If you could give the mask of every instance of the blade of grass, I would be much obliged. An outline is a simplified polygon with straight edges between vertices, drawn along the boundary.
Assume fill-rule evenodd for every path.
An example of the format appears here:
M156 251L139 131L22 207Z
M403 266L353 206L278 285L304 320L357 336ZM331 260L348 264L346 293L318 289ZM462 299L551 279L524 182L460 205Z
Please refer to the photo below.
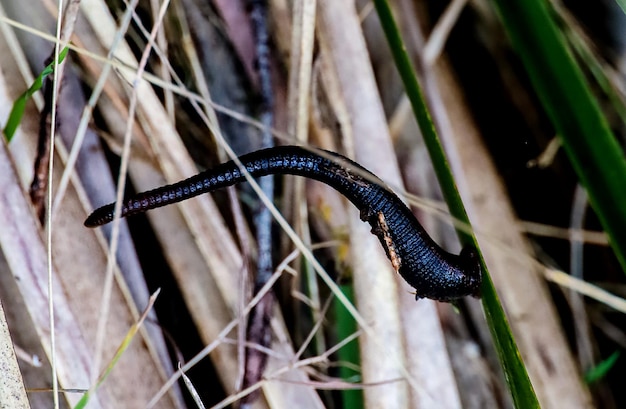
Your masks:
M374 3L401 77L428 150L440 185L451 214L463 225L469 226L469 220L459 194L443 150L424 100L414 69L406 50L387 0L374 0ZM488 324L491 331L512 397L517 407L531 408L539 406L535 393L520 355L503 310L481 255L481 261L483 274L482 293L482 301ZM473 234L465 229L456 229L462 244L471 244L477 247L477 242Z
M565 151L582 184L588 192L590 202L609 237L610 243L622 267L626 272L626 193L624 182L626 178L626 160L600 109L566 43L563 33L559 31L547 3L542 0L492 0L504 24L505 28L525 67L537 93L562 142Z
M198 409L205 409L205 406L200 397L196 389L191 381L187 375L183 372L181 376ZM179 372L182 368L180 364L179 362L178 368Z
M160 288L150 296L148 304L138 321L130 328L110 362L94 384L82 397L79 402L75 405L74 409L84 409L88 403L92 394L105 380L128 347L130 343L135 337L157 298L160 292Z
M621 354L620 354L620 350L616 351L607 358L594 367L589 370L585 375L585 381L588 383L592 383L597 381L603 378L611 368L613 368Z
M573 25L572 21L573 17L563 10L559 10L559 27L561 27L567 39L570 46L580 60L586 67L593 78L611 104L615 112L619 117L622 123L626 124L626 103L623 96L618 90L614 82L620 76L616 73L611 73L611 69L607 63L594 51L588 40L580 33L580 29Z
M47 65L29 88L21 95L16 99L14 103L4 128L3 132L7 141L10 142L15 133L20 123L24 113L27 101L31 98L33 94L42 88L44 79L54 71L54 61ZM59 53L58 64L61 64L70 49L66 47Z
M341 379L347 382L353 382L356 377L361 378L359 372L354 368L360 366L359 351L359 345L356 339L337 351L338 358L342 363L355 365L352 368L345 365L339 366L339 375ZM359 329L357 323L340 302L335 301L334 306L337 319L337 338L342 341ZM360 408L364 407L364 400L362 390L356 389L346 389L341 391L344 408ZM340 284L341 290L351 302L354 302L354 290L350 284Z

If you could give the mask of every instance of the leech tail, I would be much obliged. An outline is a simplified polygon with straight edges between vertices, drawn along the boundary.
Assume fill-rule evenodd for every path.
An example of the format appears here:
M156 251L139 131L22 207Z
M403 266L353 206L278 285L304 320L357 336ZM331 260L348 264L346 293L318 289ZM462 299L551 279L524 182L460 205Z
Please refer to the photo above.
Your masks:
M141 193L127 200L122 204L121 217L124 217L144 212L148 210L179 202L205 193L210 192L245 181L245 177L239 168L234 162L230 161L179 182ZM320 169L320 162L332 164L332 162L299 147L291 146L283 146L257 151L240 157L241 163L253 177L263 176L278 173L289 173L306 176L327 179L330 172L329 168ZM88 227L96 227L113 221L115 202L95 210L83 224ZM330 179L336 179L330 175Z
M240 171L234 163L230 162L211 169L179 182L141 193L127 200L122 204L121 217L125 217L144 212L148 210L179 202L199 195L241 182L245 179ZM109 223L113 220L115 203L111 203L95 210L83 224L88 227L95 227Z

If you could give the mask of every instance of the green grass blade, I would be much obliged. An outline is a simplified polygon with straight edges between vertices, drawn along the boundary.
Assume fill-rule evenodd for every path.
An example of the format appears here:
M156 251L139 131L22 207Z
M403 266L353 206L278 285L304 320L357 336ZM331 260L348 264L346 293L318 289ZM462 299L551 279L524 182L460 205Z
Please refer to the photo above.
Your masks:
M407 53L387 0L374 0L375 5L408 97L411 103L427 147L446 201L452 215L461 222L469 225L469 221L443 150L425 103L413 66ZM482 300L487 320L515 406L519 408L538 408L539 406L535 393L519 353L501 304L498 298L481 255L481 260L484 277L482 287ZM458 230L458 234L463 244L473 244L478 248L476 238L470 233Z
M31 98L33 94L42 88L44 79L54 71L54 61L47 65L29 88L24 93L18 97L14 103L4 128L3 132L7 141L10 142L15 133L20 123L23 116L27 101ZM58 64L62 62L66 56L70 48L66 47L59 53Z
M610 369L614 367L617 361L620 356L620 351L615 351L614 353L594 367L589 370L585 375L585 381L588 383L592 383L604 378L604 377Z
M147 316L160 292L160 287L149 298L147 307L145 309L137 322L133 324L117 349L113 357L103 372L99 377L94 385L87 391L83 395L79 401L74 407L74 409L85 409L90 399L93 392L104 382L123 354L125 352L139 330Z
M352 316L341 302L334 300L334 307L337 325L336 324L337 338L340 340L344 340L358 330L358 325ZM360 357L358 340L355 339L337 351L339 361L344 363L351 364L355 367L360 366ZM360 408L364 408L364 402L363 391L359 389L346 389L341 391L342 401L342 407L346 409ZM339 367L339 377L346 382L354 382L356 377L360 379L360 372L350 367L344 365ZM354 292L351 284L342 284L340 287L342 291L351 302L354 303Z
M615 112L619 117L623 125L626 125L626 105L623 97L616 89L607 75L603 66L584 41L577 33L572 30L565 31L568 42L578 57L587 68L604 94L612 106ZM559 25L566 29L564 21Z
M558 134L565 150L580 181L589 194L589 200L610 239L611 245L624 271L626 271L626 169L626 159L586 82L580 69L567 46L564 36L558 29L547 3L542 0L492 0L499 12L507 32L525 67L542 104Z

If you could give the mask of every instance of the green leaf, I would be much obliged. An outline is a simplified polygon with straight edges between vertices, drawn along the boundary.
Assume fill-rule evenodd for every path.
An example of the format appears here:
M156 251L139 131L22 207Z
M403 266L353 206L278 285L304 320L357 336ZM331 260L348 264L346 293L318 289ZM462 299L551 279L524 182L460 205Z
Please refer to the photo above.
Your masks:
M583 75L567 45L563 33L559 31L547 3L542 0L492 0L501 16L507 32L523 63L542 104L559 136L565 151L581 183L588 192L590 202L609 237L612 248L625 272L626 268L626 184L626 159Z
M585 381L588 383L592 383L597 381L603 378L608 372L612 368L613 368L618 359L620 355L620 351L615 351L613 354L588 371L585 375Z
M336 320L337 339L343 340L350 336L358 330L358 325L352 316L340 301L335 300L334 305ZM360 366L360 356L359 345L356 339L350 342L338 350L337 354L340 361L346 364L351 364L355 368ZM356 389L345 389L341 391L342 401L341 407L348 409L364 407L364 399L362 390ZM350 367L344 365L339 367L339 377L346 382L353 382L361 376L360 372ZM340 284L341 290L352 303L354 303L354 292L351 284Z
M15 101L12 108L3 131L7 142L10 142L15 133L20 123L24 113L27 101L31 98L33 94L42 88L44 79L54 72L54 61L47 65L30 87L21 95ZM59 53L58 64L62 63L70 48L66 47Z
M387 0L373 0L384 31L391 49L397 68L404 84L407 95L411 103L446 201L452 215L458 220L469 227L470 223L453 178L451 171L424 100L413 66L410 60L389 6ZM494 342L515 406L519 408L538 408L539 404L525 367L522 361L501 304L499 300L481 254L481 262L483 271L482 296L482 301L488 323ZM464 245L471 244L478 248L477 242L473 234L458 229L459 238Z
M619 117L624 125L626 125L626 105L623 96L617 90L607 74L604 64L600 62L598 58L587 43L577 31L573 30L568 26L566 21L559 19L558 22L564 33L577 58L584 64L595 81L602 91L604 95L611 104L615 112Z
M96 381L95 385L85 392L79 401L74 407L74 409L86 409L92 394L106 379L111 372L138 332L153 305L161 291L159 287L149 298L147 307L145 309L137 322L131 326L126 335L117 349L113 357L105 369Z

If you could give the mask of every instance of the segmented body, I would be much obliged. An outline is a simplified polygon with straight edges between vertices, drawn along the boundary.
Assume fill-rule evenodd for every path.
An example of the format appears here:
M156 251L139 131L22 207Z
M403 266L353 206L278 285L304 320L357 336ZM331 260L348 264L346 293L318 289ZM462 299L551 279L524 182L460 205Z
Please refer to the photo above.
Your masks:
M424 297L442 301L452 301L467 295L478 296L481 280L479 261L474 248L466 247L459 256L446 252L431 239L409 209L382 181L358 164L338 154L326 151L321 155L297 146L281 146L250 153L239 158L243 166L254 178L271 174L293 174L320 181L334 188L352 202L360 211L361 219L369 223L391 261L394 268L415 290L417 298ZM141 193L125 201L122 207L122 217L163 206L245 181L245 177L239 167L231 161L177 183ZM113 218L114 203L93 211L85 222L86 226L93 227L110 222Z

